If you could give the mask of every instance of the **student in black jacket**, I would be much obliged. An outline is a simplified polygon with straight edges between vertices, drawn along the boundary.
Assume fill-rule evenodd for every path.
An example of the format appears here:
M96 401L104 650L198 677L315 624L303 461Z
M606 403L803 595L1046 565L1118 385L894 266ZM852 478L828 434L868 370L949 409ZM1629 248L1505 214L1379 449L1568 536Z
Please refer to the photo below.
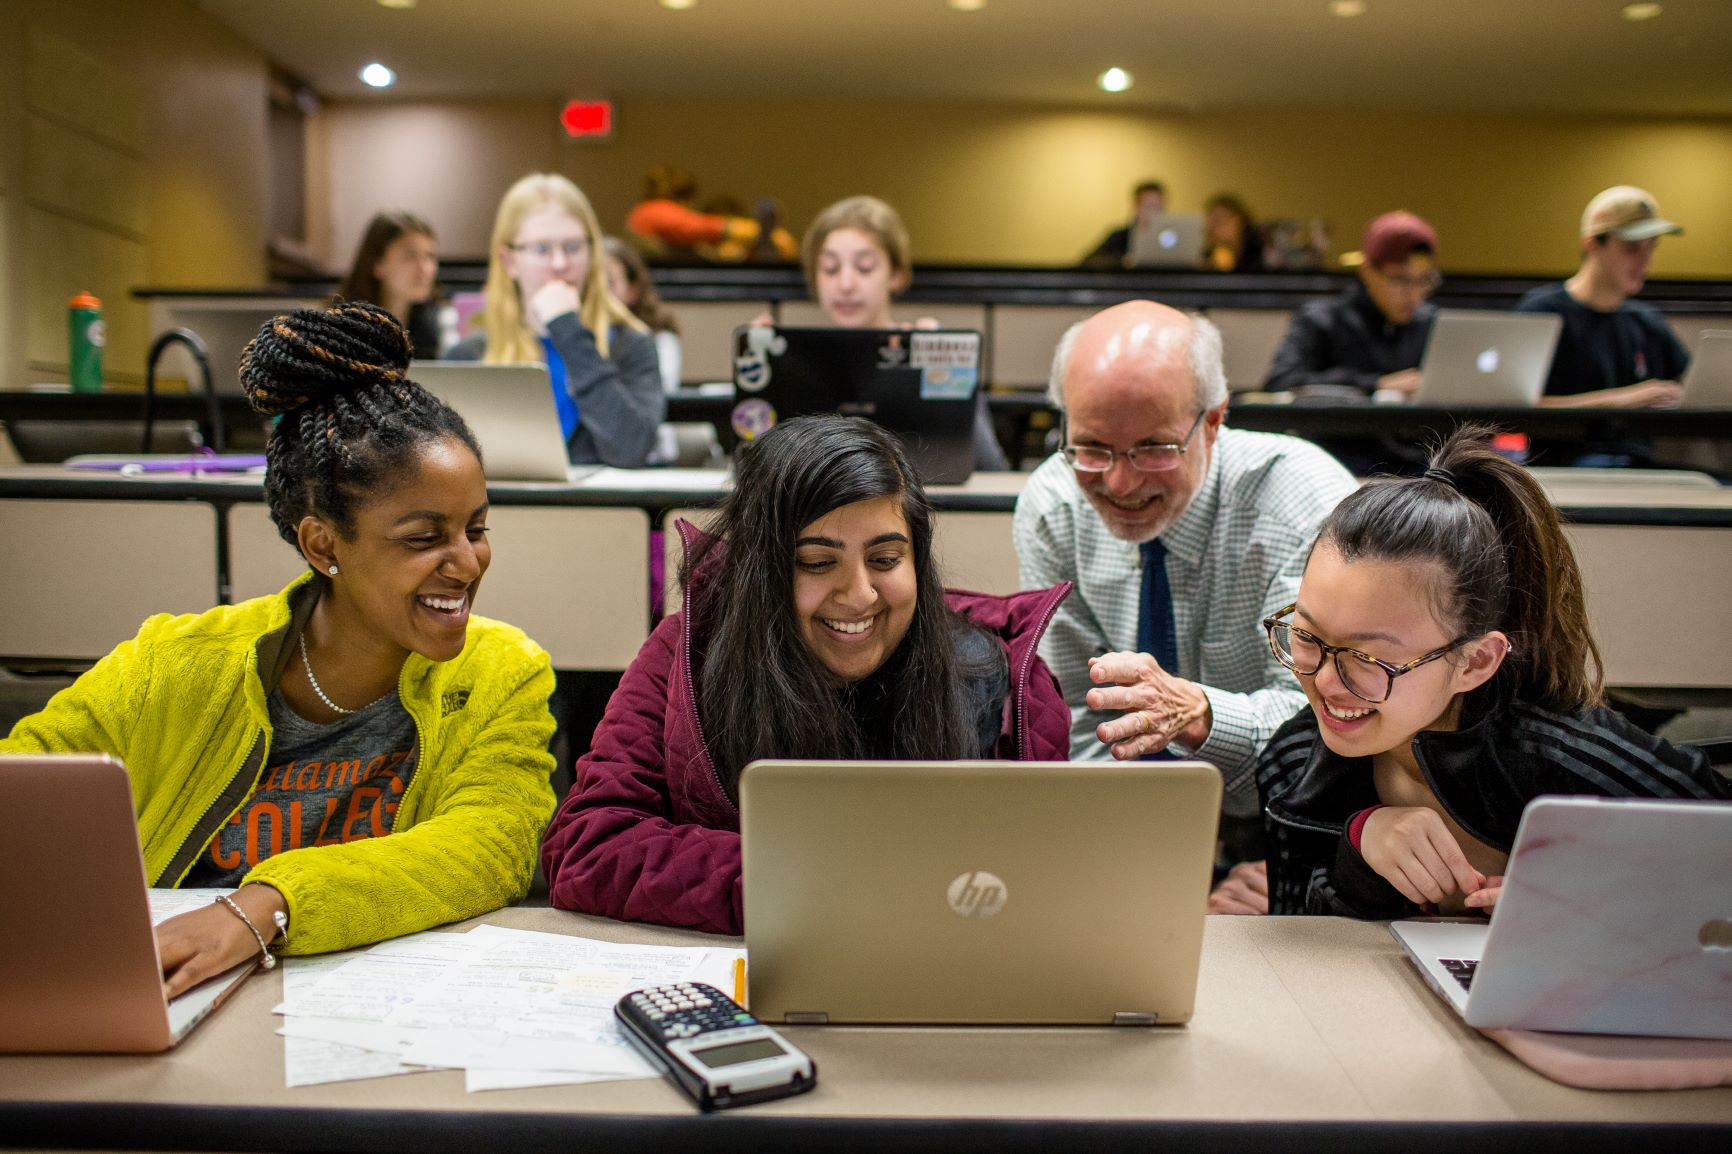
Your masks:
M1081 261L1082 267L1116 269L1125 267L1130 251L1132 235L1135 230L1166 211L1166 190L1162 181L1149 179L1139 182L1132 191L1133 216L1126 224L1109 232Z
M1320 529L1294 607L1265 621L1275 653L1298 677L1312 706L1277 731L1258 764L1258 783L1265 809L1270 911L1383 918L1492 908L1520 817L1527 802L1542 794L1588 794L1612 797L1732 798L1732 782L1710 767L1703 755L1644 733L1604 705L1599 659L1587 622L1580 574L1554 508L1528 473L1485 448L1482 429L1459 430L1434 454L1425 477L1372 483L1345 498Z
M1437 235L1427 222L1410 212L1390 212L1373 219L1364 235L1356 281L1338 297L1308 302L1294 313L1285 338L1272 363L1263 388L1269 391L1285 391L1311 384L1341 385L1359 390L1369 397L1381 389L1409 395L1419 386L1419 367L1436 313L1427 300L1441 281L1437 263Z

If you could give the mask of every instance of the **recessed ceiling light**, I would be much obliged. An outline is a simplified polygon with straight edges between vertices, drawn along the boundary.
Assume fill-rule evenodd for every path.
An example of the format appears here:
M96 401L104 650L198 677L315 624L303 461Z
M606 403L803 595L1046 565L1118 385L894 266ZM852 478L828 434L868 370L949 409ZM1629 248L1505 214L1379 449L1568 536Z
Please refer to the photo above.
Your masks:
M391 69L379 62L371 62L361 69L359 73L359 78L368 85L375 88L387 88L395 82L396 76Z
M1659 16L1663 11L1661 3L1632 3L1624 6L1622 10L1623 17L1629 21L1636 22L1648 20Z
M672 10L686 10L695 6L698 0L659 0L660 4L665 8Z
M1367 5L1365 0L1330 0L1328 10L1332 15L1342 18L1350 18L1362 15L1367 11Z
M1116 67L1111 67L1101 73L1097 79L1098 86L1104 91L1111 93L1123 92L1133 85L1133 77L1126 70Z
M414 8L418 0L377 0L380 6L390 9L404 10Z
M948 6L954 10L965 12L979 11L985 7L987 0L947 0Z

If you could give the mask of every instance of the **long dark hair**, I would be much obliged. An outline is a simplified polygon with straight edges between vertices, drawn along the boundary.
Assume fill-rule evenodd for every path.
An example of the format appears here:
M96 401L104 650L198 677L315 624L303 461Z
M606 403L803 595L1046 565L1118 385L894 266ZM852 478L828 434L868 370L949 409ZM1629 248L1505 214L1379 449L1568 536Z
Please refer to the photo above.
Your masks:
M1320 528L1318 545L1328 544L1348 560L1363 558L1437 566L1443 578L1431 592L1435 615L1456 636L1470 637L1501 629L1513 646L1498 675L1519 699L1564 713L1600 705L1604 692L1602 663L1588 624L1580 572L1555 508L1528 471L1493 452L1485 443L1493 430L1483 426L1457 428L1431 455L1425 477L1373 481L1343 499Z
M407 211L395 210L376 213L369 222L348 272L338 286L333 303L351 301L384 305L382 285L375 270L386 249L401 236L412 233L432 238L436 236L432 227L425 219ZM406 321L410 334L415 357L434 358L440 354L439 307L442 301L436 284L429 300L411 303Z
M948 609L933 553L932 509L898 441L881 427L862 418L822 415L784 421L739 454L734 489L720 510L718 532L689 553L682 575L689 592L686 609L703 655L697 678L698 707L706 740L723 785L733 797L742 767L763 756L853 760L887 748L896 759L956 759L977 753L969 721L964 716L956 642L960 622ZM854 712L804 642L794 609L795 542L801 530L827 513L851 503L889 496L899 498L912 541L918 595L913 620L896 654L887 712L891 734L862 734Z
M433 238L436 234L428 222L415 214L405 211L388 211L375 214L365 230L348 273L339 284L336 295L339 300L368 302L382 305L382 287L375 269L388 247L401 236L412 233Z
M373 304L352 302L321 309L303 309L268 320L242 354L239 377L252 409L265 416L280 415L266 444L265 500L281 537L298 548L298 526L303 517L316 514L332 522L344 537L352 537L355 509L371 494L385 490L426 444L451 437L482 458L478 442L458 413L405 376L411 356L408 333L391 313Z

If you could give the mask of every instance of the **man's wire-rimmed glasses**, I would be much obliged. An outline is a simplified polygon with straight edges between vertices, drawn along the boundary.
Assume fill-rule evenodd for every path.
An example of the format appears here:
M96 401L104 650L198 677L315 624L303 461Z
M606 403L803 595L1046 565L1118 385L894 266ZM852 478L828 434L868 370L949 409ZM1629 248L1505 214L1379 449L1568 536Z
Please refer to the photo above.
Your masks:
M1060 451L1070 466L1081 472L1100 473L1110 469L1115 458L1121 456L1127 459L1135 470L1148 473L1169 472L1179 466L1208 410L1202 410L1178 443L1158 443L1140 444L1123 451L1097 446L1064 445Z

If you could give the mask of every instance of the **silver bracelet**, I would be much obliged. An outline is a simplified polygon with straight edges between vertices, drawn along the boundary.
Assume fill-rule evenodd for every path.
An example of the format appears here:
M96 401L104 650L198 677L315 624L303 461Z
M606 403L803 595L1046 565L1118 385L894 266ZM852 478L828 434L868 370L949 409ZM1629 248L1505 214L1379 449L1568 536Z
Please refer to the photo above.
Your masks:
M257 942L262 959L261 964L265 970L273 969L277 963L277 957L271 953L263 936L244 911L226 895L219 895L213 900L223 905L242 921ZM277 917L283 917L278 912Z
M278 910L272 912L272 919L277 931L277 936L280 941L274 939L267 948L280 952L289 943L288 922L288 916L285 912Z

